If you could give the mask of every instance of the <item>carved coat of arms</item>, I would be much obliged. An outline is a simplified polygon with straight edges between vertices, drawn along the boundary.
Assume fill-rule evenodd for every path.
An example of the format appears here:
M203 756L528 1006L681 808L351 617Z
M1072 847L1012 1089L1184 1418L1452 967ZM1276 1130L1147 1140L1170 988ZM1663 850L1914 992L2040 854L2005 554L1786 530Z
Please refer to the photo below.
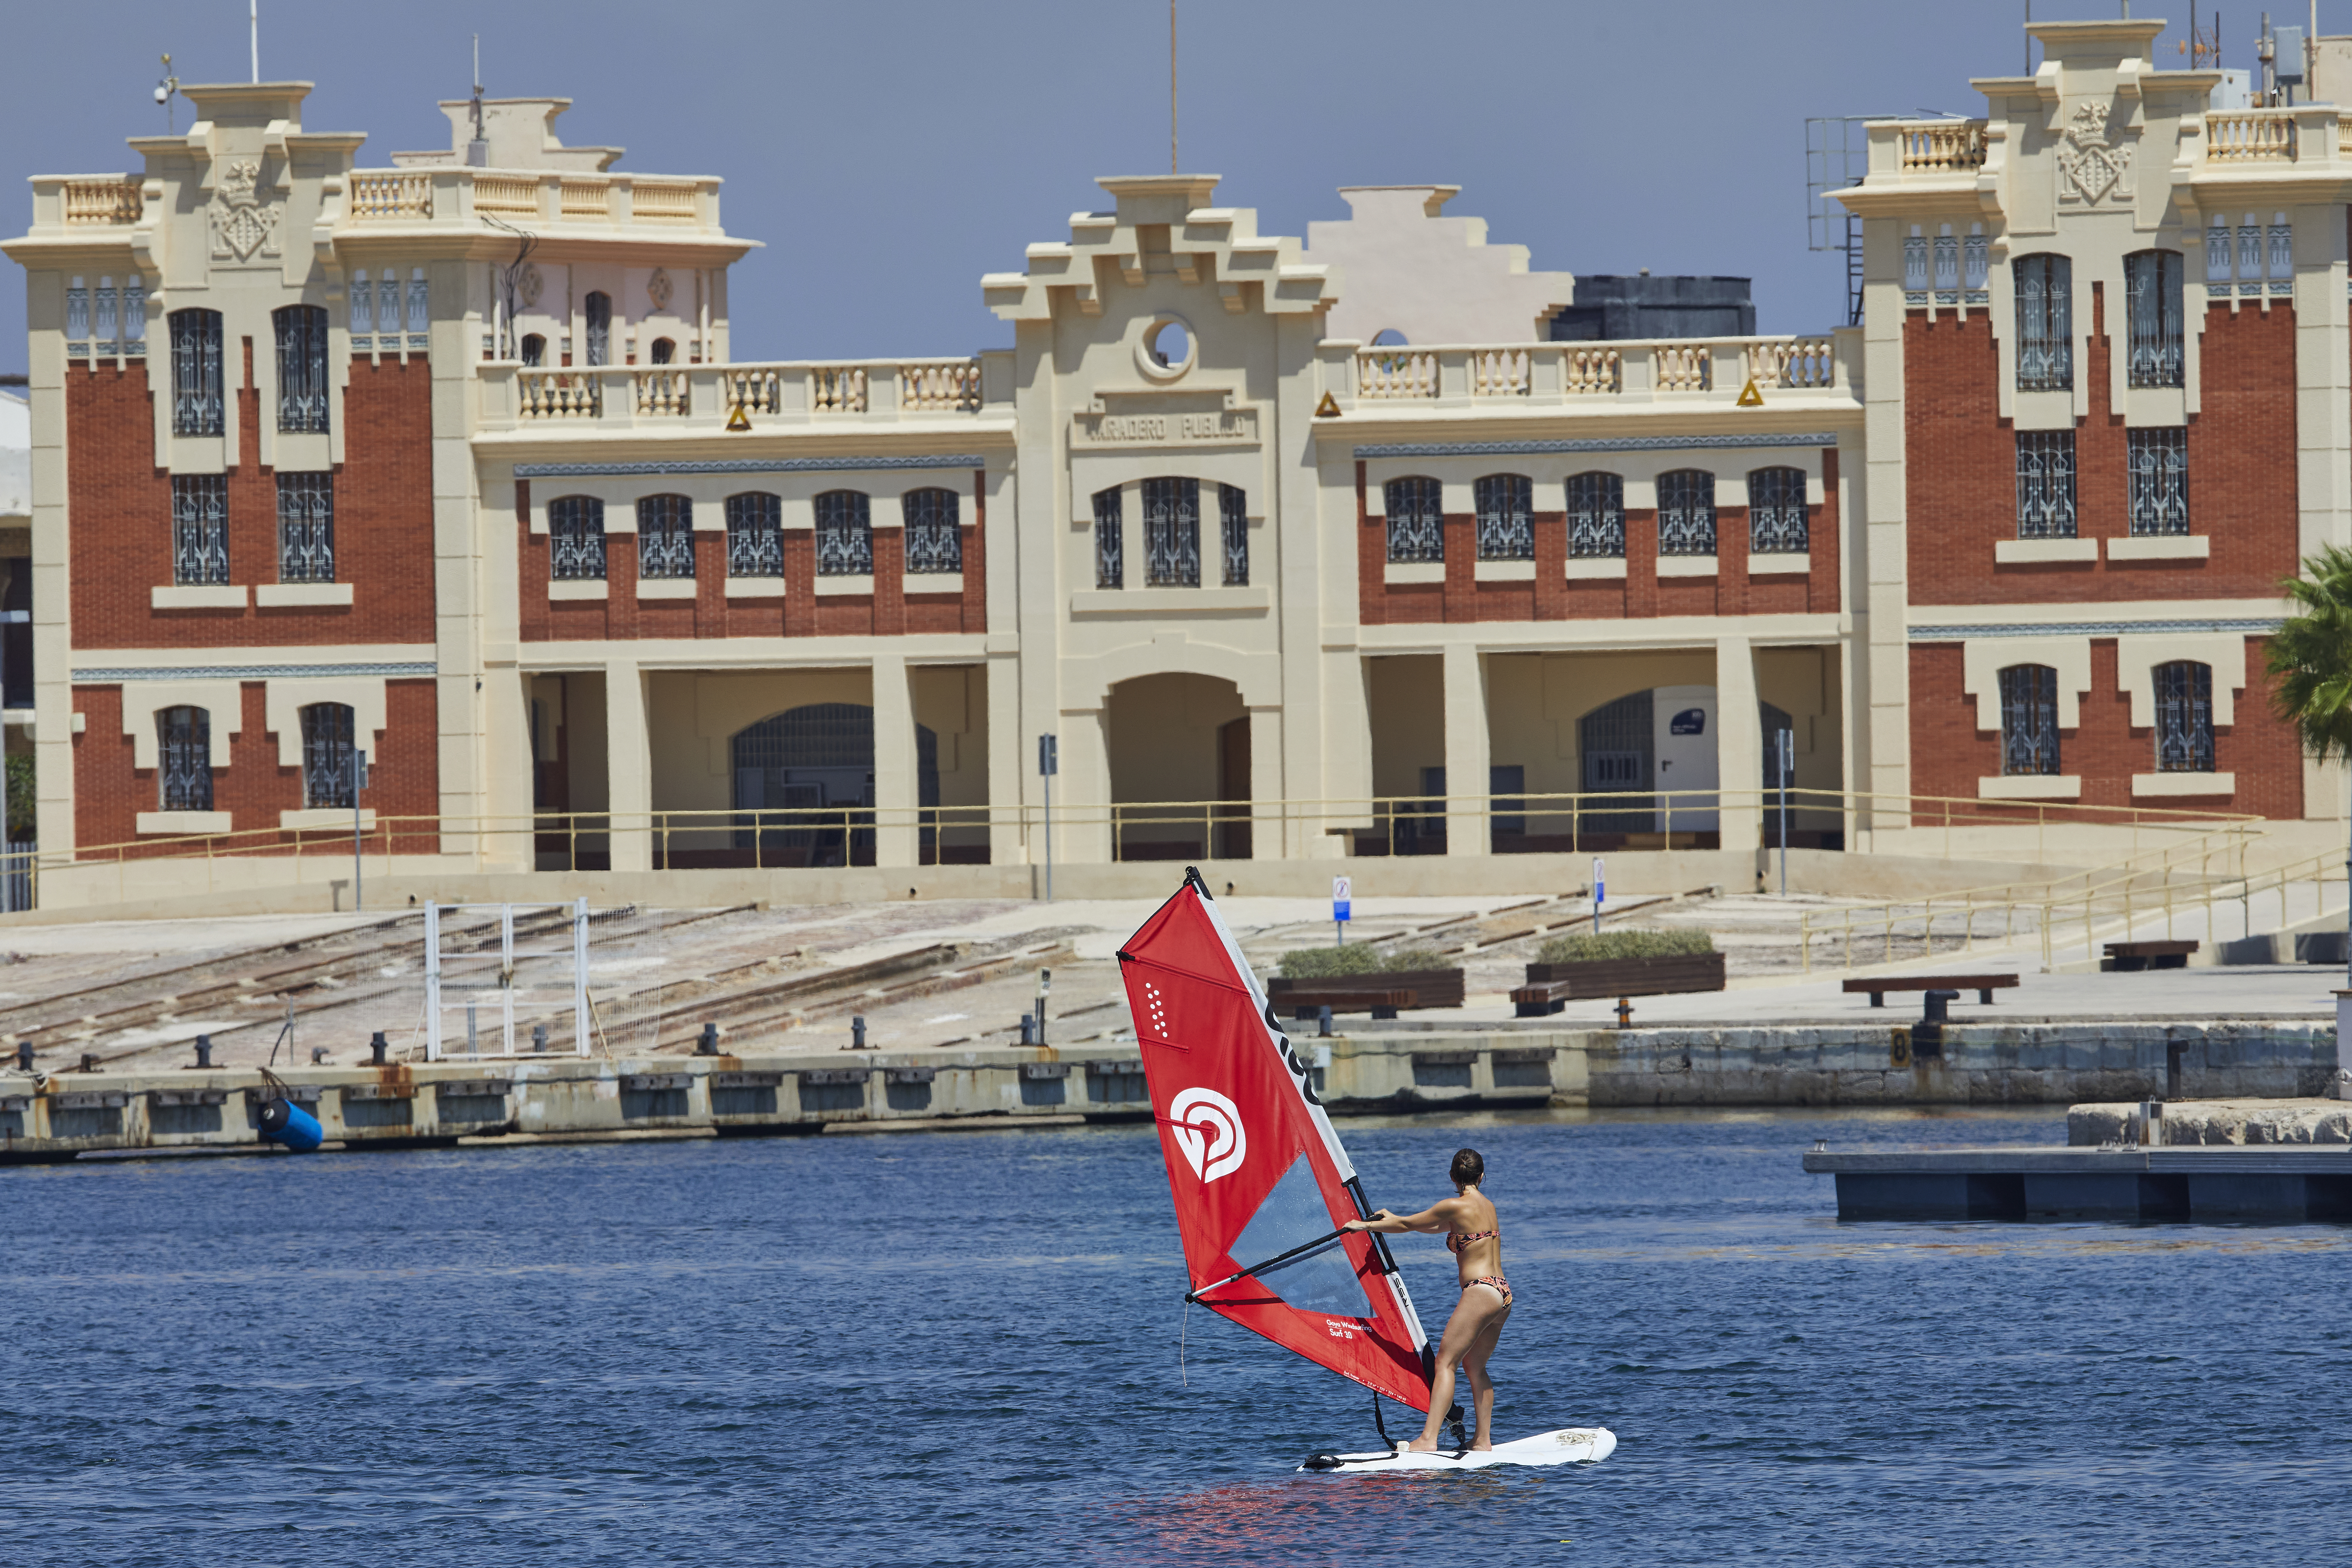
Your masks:
M260 201L257 188L261 164L256 160L228 160L223 167L211 208L212 256L215 259L249 260L257 253L265 257L278 257L279 204Z
M2062 201L2094 205L2111 193L2122 202L2132 198L2133 144L2117 142L2111 132L2112 109L2107 105L2087 102L2078 106L2063 132L2057 160L2062 174L2060 194Z

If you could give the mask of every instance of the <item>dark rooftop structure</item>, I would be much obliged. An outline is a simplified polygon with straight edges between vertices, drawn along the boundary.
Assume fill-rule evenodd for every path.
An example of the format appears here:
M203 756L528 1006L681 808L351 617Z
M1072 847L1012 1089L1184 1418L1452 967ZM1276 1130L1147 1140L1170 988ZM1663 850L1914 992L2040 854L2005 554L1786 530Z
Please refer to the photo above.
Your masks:
M1559 310L1549 320L1549 341L1569 342L1748 336L1756 333L1756 319L1748 278L1660 276L1576 276L1573 303Z

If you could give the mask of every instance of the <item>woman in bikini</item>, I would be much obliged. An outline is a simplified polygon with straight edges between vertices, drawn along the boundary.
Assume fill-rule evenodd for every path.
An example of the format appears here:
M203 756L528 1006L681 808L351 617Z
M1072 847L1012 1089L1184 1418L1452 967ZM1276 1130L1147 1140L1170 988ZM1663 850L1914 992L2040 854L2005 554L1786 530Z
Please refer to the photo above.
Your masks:
M1414 1452L1437 1450L1439 1427L1454 1402L1456 1363L1465 1370L1473 1388L1477 1430L1470 1448L1483 1452L1492 1447L1491 1419L1495 1389L1486 1366L1512 1309L1513 1296L1502 1270L1496 1207L1478 1190L1485 1173L1482 1155L1466 1147L1454 1154L1449 1173L1458 1194L1418 1215L1398 1215L1381 1208L1371 1220L1350 1221L1345 1228L1357 1231L1444 1233L1448 1248L1456 1256L1462 1295L1445 1328L1435 1359L1428 1415L1423 1435L1406 1447Z

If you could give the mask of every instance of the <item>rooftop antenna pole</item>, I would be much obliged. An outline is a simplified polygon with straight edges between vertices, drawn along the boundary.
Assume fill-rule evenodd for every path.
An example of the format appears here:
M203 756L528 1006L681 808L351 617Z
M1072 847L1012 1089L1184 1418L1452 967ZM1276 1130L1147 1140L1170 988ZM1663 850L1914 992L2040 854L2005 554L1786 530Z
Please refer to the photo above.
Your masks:
M473 36L473 84L471 108L473 136L467 149L467 160L469 166L483 167L488 166L488 146L484 126L483 89L480 78L478 33Z
M249 15L249 41L250 47L251 81L257 84L259 79L257 33L257 0L248 0Z
M1178 140L1177 6L1176 0L1170 0L1171 122L1171 174L1179 174Z
M171 70L172 57L168 52L160 56L165 74L160 80L153 96L159 106L165 107L167 113L167 133L175 132L175 107L173 100L177 91L178 84L176 77Z
M2032 76L2032 38L2030 31L2026 34L2024 44L2024 75ZM2024 16L2026 26L2030 29L2032 22L2032 6L2031 0L2024 0Z

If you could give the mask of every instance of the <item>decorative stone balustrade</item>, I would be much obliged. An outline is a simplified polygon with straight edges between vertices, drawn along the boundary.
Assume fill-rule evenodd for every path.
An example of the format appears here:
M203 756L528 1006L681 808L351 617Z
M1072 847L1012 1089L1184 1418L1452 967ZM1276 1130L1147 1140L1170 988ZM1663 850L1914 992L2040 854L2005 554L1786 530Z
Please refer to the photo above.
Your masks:
M1506 397L1542 405L1603 396L1646 401L1669 395L1731 399L1751 376L1760 388L1852 395L1852 387L1836 337L1707 339L1703 341L1410 347L1330 345L1353 369L1355 403L1360 410L1400 402L1463 405Z
M488 395L488 423L571 421L638 423L692 419L725 423L736 415L792 419L874 415L885 417L947 413L978 414L982 404L982 371L979 358L849 363L680 364L560 369L517 366L504 361L482 366L493 389Z
M1983 120L1945 121L1902 122L1896 128L1899 150L1899 167L1906 172L1937 172L1974 170L1985 163L1987 122Z
M68 226L135 224L143 214L140 182L129 179L69 180L64 183L64 217Z
M388 221L429 218L434 215L433 187L430 176L420 172L396 172L389 173L355 173L349 181L349 209L353 218L363 221Z
M358 170L349 175L348 221L369 224L442 218L462 220L468 209L462 198L470 185L470 213L527 226L573 224L620 226L639 224L719 228L715 180L625 174L588 175L554 171L488 170L453 165L433 165L386 170Z
M1747 350L1747 376L1761 386L1779 386L1812 389L1831 387L1834 383L1835 368L1832 340L1824 338L1756 342Z
M2206 114L2206 160L2212 163L2279 162L2294 161L2297 154L2295 113L2290 110L2252 110Z

